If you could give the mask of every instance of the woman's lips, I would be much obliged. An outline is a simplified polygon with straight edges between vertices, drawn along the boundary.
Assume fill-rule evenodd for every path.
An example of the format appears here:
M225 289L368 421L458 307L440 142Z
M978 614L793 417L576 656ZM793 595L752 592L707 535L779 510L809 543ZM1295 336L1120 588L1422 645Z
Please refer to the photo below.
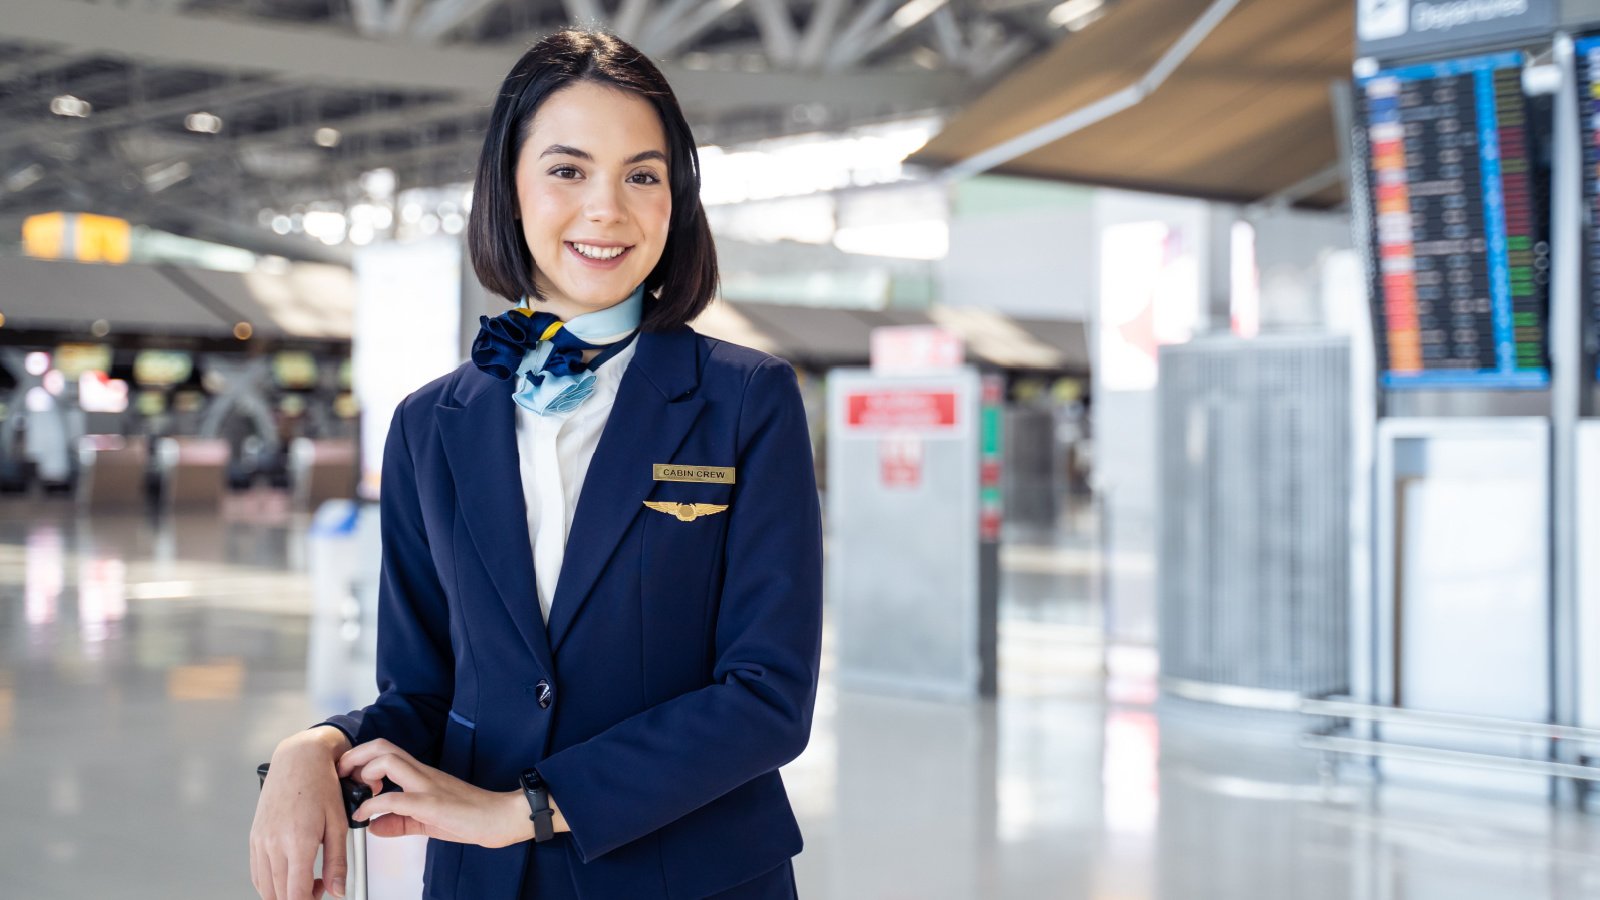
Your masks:
M616 269L634 248L630 246L612 258L604 260L596 259L586 256L578 251L571 242L564 242L564 246L572 256L587 267L603 270Z

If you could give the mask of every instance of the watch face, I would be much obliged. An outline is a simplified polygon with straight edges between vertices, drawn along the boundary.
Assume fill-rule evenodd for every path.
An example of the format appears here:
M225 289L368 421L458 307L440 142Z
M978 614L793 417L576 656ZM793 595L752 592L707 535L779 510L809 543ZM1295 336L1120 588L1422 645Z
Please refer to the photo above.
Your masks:
M524 790L538 790L543 789L544 785L541 777L537 771L532 768L521 773L520 779Z

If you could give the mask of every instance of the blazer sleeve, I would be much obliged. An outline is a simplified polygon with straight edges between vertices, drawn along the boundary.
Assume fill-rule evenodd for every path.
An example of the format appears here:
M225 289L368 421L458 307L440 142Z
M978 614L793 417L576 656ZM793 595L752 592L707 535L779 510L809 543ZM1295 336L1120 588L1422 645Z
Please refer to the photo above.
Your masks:
M794 372L786 362L772 357L759 365L747 380L739 420L738 491L730 502L723 585L714 633L715 659L712 685L678 696L622 721L589 740L557 752L536 766L569 824L573 840L585 862L654 831L799 755L809 740L816 691L822 615L822 546L820 514L808 429Z
M365 708L327 719L323 724L341 728L353 745L384 737L426 763L435 763L453 693L454 671L446 597L433 564L419 500L415 468L405 421L410 397L396 408L384 449L380 495L380 530L382 546L377 637L377 700Z

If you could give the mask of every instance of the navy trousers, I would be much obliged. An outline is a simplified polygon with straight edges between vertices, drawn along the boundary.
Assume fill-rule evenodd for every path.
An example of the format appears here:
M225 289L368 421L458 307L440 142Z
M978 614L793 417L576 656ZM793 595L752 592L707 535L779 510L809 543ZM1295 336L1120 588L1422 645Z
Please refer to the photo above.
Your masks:
M522 900L579 900L571 869L581 863L566 834L558 834L549 841L532 845L523 881ZM780 866L750 881L714 895L706 900L798 900L791 861L786 861Z

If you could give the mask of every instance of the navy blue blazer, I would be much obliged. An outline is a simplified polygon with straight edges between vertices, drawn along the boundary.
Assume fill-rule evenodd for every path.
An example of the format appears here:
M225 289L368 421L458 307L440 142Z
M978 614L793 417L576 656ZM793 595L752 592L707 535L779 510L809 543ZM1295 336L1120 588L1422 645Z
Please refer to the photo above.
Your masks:
M539 613L509 386L468 364L416 391L397 408L385 447L380 507L383 548L377 659L379 697L367 708L330 719L357 743L385 737L422 760L489 790L516 790L520 771L536 766L566 818L583 864L573 868L583 898L693 898L715 893L771 870L801 850L801 836L776 769L799 754L808 742L816 689L822 612L821 531L809 436L795 375L782 359L682 329L641 334L584 482L546 627ZM515 900L530 844L491 849L434 840L427 846L425 897ZM733 484L655 481L653 464L734 467ZM645 507L646 500L727 504L727 511L686 520Z

